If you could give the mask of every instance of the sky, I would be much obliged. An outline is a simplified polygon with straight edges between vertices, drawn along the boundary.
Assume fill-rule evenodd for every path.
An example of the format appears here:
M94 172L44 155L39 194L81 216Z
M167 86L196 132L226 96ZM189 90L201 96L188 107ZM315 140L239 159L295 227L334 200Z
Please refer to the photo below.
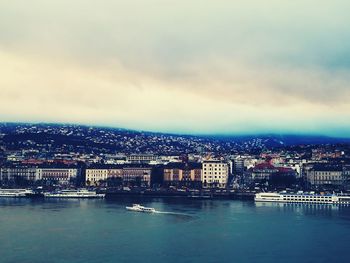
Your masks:
M195 0L32 0L0 0L0 121L23 122L50 122L101 125L142 130L196 134L238 134L273 133L320 134L334 136L350 137L350 15L350 0L319 1L313 0Z

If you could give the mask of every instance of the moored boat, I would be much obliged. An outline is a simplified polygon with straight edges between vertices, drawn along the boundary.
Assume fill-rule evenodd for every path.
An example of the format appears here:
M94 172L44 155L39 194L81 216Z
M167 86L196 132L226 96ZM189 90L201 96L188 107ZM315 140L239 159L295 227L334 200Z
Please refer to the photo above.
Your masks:
M27 189L0 189L0 197L15 197L17 198L22 197L26 197L34 193L32 192L34 191Z
M350 204L350 196L341 194L316 194L312 192L310 193L305 193L301 192L295 193L267 193L264 192L255 194L255 202L271 202L294 203L305 203L328 204L344 204L346 205Z
M44 196L47 198L104 198L105 196L105 194L99 194L95 192L97 191L92 191L84 189L79 189L81 190L64 190L53 192L48 192L44 193Z

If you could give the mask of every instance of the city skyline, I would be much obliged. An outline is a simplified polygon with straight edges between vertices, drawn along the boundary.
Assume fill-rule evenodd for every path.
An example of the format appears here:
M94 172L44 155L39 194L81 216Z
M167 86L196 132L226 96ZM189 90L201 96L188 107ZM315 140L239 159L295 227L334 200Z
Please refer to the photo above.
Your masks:
M350 31L347 27L350 21L346 13L350 6L349 2L340 0L321 4L316 1L234 1L191 1L106 1L102 3L79 1L44 1L34 0L28 8L19 1L0 1L0 67L2 74L0 81L0 121L78 123L163 132L193 134L259 134L263 133L320 134L332 136L348 137L350 126L348 122L350 115L349 62L349 50L346 44L350 38Z

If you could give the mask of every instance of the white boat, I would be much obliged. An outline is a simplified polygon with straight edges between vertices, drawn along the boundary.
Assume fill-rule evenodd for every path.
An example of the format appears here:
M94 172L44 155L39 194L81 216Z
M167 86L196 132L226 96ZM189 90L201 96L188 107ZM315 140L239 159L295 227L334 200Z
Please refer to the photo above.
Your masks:
M82 189L78 190L63 190L55 192L48 192L44 193L44 196L48 198L104 198L105 196L105 194L97 194L96 191L90 191L85 189Z
M33 191L28 189L0 189L0 197L25 197L31 194L33 194Z
M126 209L130 211L141 212L152 213L157 211L153 208L145 207L138 204L134 204L130 207L127 206Z
M310 193L305 193L301 192L295 193L267 193L264 192L255 194L255 202L270 202L293 203L304 203L327 204L350 204L350 195L334 194L316 194L312 192Z

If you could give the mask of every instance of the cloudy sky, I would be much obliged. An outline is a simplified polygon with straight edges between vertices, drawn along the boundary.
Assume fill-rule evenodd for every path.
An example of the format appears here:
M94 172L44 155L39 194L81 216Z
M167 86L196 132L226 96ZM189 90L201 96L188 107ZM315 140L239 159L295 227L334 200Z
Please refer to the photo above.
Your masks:
M337 136L350 136L350 1L346 0L319 1L313 0L100 0L0 0L0 121L64 122L101 125L157 131L192 133L313 133Z

